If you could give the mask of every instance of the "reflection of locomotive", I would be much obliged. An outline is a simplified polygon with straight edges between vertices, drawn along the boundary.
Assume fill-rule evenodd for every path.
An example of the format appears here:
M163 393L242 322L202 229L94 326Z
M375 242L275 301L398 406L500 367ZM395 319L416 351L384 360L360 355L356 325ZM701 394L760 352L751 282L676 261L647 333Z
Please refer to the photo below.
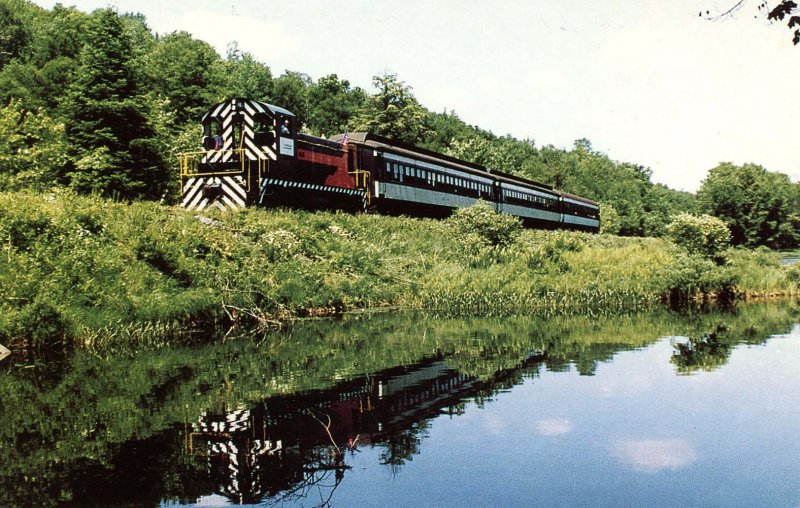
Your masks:
M334 388L271 398L249 408L203 413L188 432L186 444L190 453L207 457L207 467L216 492L237 503L260 503L267 497L276 500L305 492L308 488L322 483L337 485L347 469L345 451L364 445L382 448L381 461L391 467L400 466L420 450L420 433L431 419L443 414L458 414L462 409L462 402L473 397L485 397L515 381L522 371L536 371L544 356L533 353L518 368L498 372L492 379L482 380L456 371L439 358L431 358L413 366L398 367L341 383Z
M526 225L535 227L576 229L596 232L599 228L599 207L595 202L555 190L551 187L420 148L366 133L338 136L338 142L299 133L295 115L287 110L258 101L236 98L216 104L202 118L204 132L203 150L180 155L182 194L182 207L198 210L213 206L220 208L238 208L253 204L264 206L293 206L309 208L329 208L429 216L447 216L454 208L470 206L480 198L491 203L495 210L520 217Z

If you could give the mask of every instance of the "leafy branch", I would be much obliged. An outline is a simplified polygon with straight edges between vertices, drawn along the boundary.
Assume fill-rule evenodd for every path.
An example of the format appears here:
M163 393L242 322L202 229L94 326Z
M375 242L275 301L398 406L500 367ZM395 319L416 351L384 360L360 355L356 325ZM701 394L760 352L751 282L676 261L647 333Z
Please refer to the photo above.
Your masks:
M768 2L765 0L758 4L757 10L766 14L767 20L772 22L777 21L783 21L788 17L787 25L789 29L794 29L792 41L794 45L800 44L800 16L796 15L798 11L798 4L792 0L782 0L775 6L771 8ZM725 10L721 12L713 13L709 10L699 12L699 16L711 21L717 21L731 16L745 4L747 0L738 0Z

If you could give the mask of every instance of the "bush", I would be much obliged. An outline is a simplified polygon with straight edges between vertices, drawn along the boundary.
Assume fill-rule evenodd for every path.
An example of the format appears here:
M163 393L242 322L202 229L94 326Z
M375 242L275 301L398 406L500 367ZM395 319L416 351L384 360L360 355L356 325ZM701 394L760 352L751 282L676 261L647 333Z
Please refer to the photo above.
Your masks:
M599 204L600 208L600 233L615 235L618 234L621 228L621 219L616 209L611 204L602 202Z
M721 256L729 248L731 236L727 227L721 219L707 215L696 216L691 214L683 213L676 216L667 227L668 236L677 244L683 247L691 254L698 254L721 263L725 259Z
M671 265L661 274L665 290L671 302L676 303L687 301L701 295L714 295L723 299L729 299L735 296L740 277L735 268L731 266L717 266L713 261L697 255L689 255L679 252Z
M522 229L522 224L519 218L506 214L497 213L490 204L482 200L478 200L472 207L456 209L447 221L456 231L459 236L463 239L471 236L475 239L484 241L490 245L495 246L507 245L513 242L518 236Z

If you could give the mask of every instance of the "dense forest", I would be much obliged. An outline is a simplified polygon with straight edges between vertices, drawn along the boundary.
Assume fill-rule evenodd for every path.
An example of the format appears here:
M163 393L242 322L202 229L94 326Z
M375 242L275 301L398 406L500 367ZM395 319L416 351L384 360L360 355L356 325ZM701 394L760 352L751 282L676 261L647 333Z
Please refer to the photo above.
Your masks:
M771 172L755 164L737 166L726 162L711 170L697 195L677 191L651 181L651 170L639 164L616 161L593 148L590 140L577 140L569 150L499 135L463 122L454 111L431 112L415 99L412 87L391 73L375 76L371 92L355 86L334 74L316 79L292 70L275 77L268 66L232 42L222 57L209 44L184 32L155 35L142 15L103 9L88 13L59 5L48 11L23 0L0 0L0 191L32 190L42 192L60 188L121 200L157 200L174 204L178 194L176 154L199 146L199 118L209 105L232 95L253 98L285 107L297 114L306 132L317 135L367 130L532 179L601 202L604 231L633 236L662 236L673 215L684 212L711 214L723 220L731 231L734 245L786 248L800 244L800 187L783 174Z

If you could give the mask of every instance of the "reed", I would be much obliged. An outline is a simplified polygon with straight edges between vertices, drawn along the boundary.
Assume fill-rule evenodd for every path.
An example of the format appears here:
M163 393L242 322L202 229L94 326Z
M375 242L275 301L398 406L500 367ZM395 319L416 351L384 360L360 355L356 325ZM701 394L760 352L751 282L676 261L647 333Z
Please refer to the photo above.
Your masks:
M475 315L535 314L540 315L581 314L594 315L637 311L652 308L662 302L761 294L796 294L800 271L784 266L772 251L730 251L721 265L687 252L665 239L526 230L506 236L502 243L480 240L460 222L337 213L248 209L233 213L193 213L152 203L119 203L61 192L56 194L0 193L0 343L11 345L93 344L153 340L181 335L180 330L230 325L270 327L297 317L336 314L355 309L385 307L428 309L440 314Z

